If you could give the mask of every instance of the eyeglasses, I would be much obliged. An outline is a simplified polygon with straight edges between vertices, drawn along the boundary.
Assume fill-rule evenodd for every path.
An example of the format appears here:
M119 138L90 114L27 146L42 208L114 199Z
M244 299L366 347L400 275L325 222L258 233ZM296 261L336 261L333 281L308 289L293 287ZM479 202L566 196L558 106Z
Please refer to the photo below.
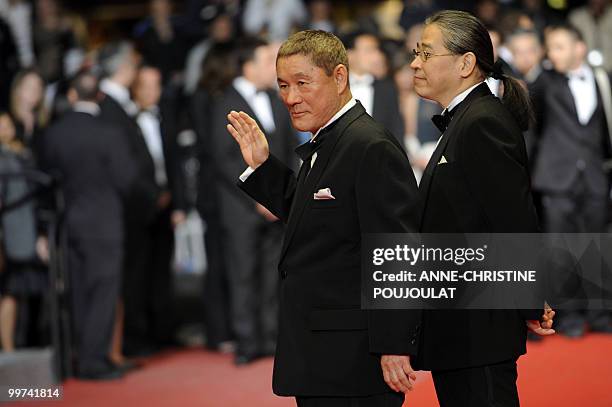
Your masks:
M424 62L425 62L430 58L436 56L451 56L456 55L451 53L447 54L434 54L431 52L422 49L421 45L417 42L417 48L412 50L413 53L415 57L420 57L420 59Z

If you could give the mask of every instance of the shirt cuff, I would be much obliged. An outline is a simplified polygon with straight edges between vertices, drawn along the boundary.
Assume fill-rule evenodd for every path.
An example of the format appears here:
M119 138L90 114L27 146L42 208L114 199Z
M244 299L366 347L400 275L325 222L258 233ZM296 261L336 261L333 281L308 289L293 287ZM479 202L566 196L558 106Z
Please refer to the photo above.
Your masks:
M239 176L239 178L241 182L245 182L250 175L255 171L253 168L249 167L247 167L245 171Z

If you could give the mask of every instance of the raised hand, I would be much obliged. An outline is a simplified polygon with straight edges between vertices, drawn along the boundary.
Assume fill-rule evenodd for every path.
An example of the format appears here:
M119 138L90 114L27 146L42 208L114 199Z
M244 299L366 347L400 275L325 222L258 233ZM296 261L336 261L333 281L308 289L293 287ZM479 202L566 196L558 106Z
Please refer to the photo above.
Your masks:
M244 160L249 167L255 169L268 159L269 155L269 148L267 140L265 136L258 126L255 120L246 113L242 112L231 111L227 116L230 123L226 126L228 131L238 143Z

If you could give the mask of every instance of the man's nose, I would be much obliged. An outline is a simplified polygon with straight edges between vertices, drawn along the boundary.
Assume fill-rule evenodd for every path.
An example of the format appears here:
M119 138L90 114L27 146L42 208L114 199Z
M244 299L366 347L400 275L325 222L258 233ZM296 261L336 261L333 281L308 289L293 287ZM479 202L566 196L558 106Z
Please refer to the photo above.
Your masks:
M422 62L420 57L418 56L416 56L412 62L411 61L410 67L415 70L419 68L421 68L421 62Z
M291 106L292 106L301 102L302 100L301 96L297 90L293 89L290 87L287 93L286 99L286 103Z

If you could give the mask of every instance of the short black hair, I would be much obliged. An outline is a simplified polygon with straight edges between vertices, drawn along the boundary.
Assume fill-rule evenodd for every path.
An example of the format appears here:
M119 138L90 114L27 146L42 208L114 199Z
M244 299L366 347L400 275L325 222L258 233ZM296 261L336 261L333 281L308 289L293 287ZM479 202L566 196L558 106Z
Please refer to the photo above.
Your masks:
M349 50L355 49L356 43L359 37L365 36L369 36L375 38L380 45L381 41L378 35L371 31L363 30L359 30L348 34L342 37L342 41L346 49Z
M70 80L69 89L74 89L77 95L79 101L96 101L98 96L99 90L99 84L97 76L87 70L85 70L78 73Z
M580 42L584 42L584 38L582 34L574 25L567 23L556 23L558 24L553 24L546 27L546 30L550 31L554 31L561 30L568 32L575 40Z
M261 39L252 37L245 37L236 42L236 51L238 67L241 72L246 63L254 60L255 54L256 49L260 47L267 46L268 44L267 42Z

